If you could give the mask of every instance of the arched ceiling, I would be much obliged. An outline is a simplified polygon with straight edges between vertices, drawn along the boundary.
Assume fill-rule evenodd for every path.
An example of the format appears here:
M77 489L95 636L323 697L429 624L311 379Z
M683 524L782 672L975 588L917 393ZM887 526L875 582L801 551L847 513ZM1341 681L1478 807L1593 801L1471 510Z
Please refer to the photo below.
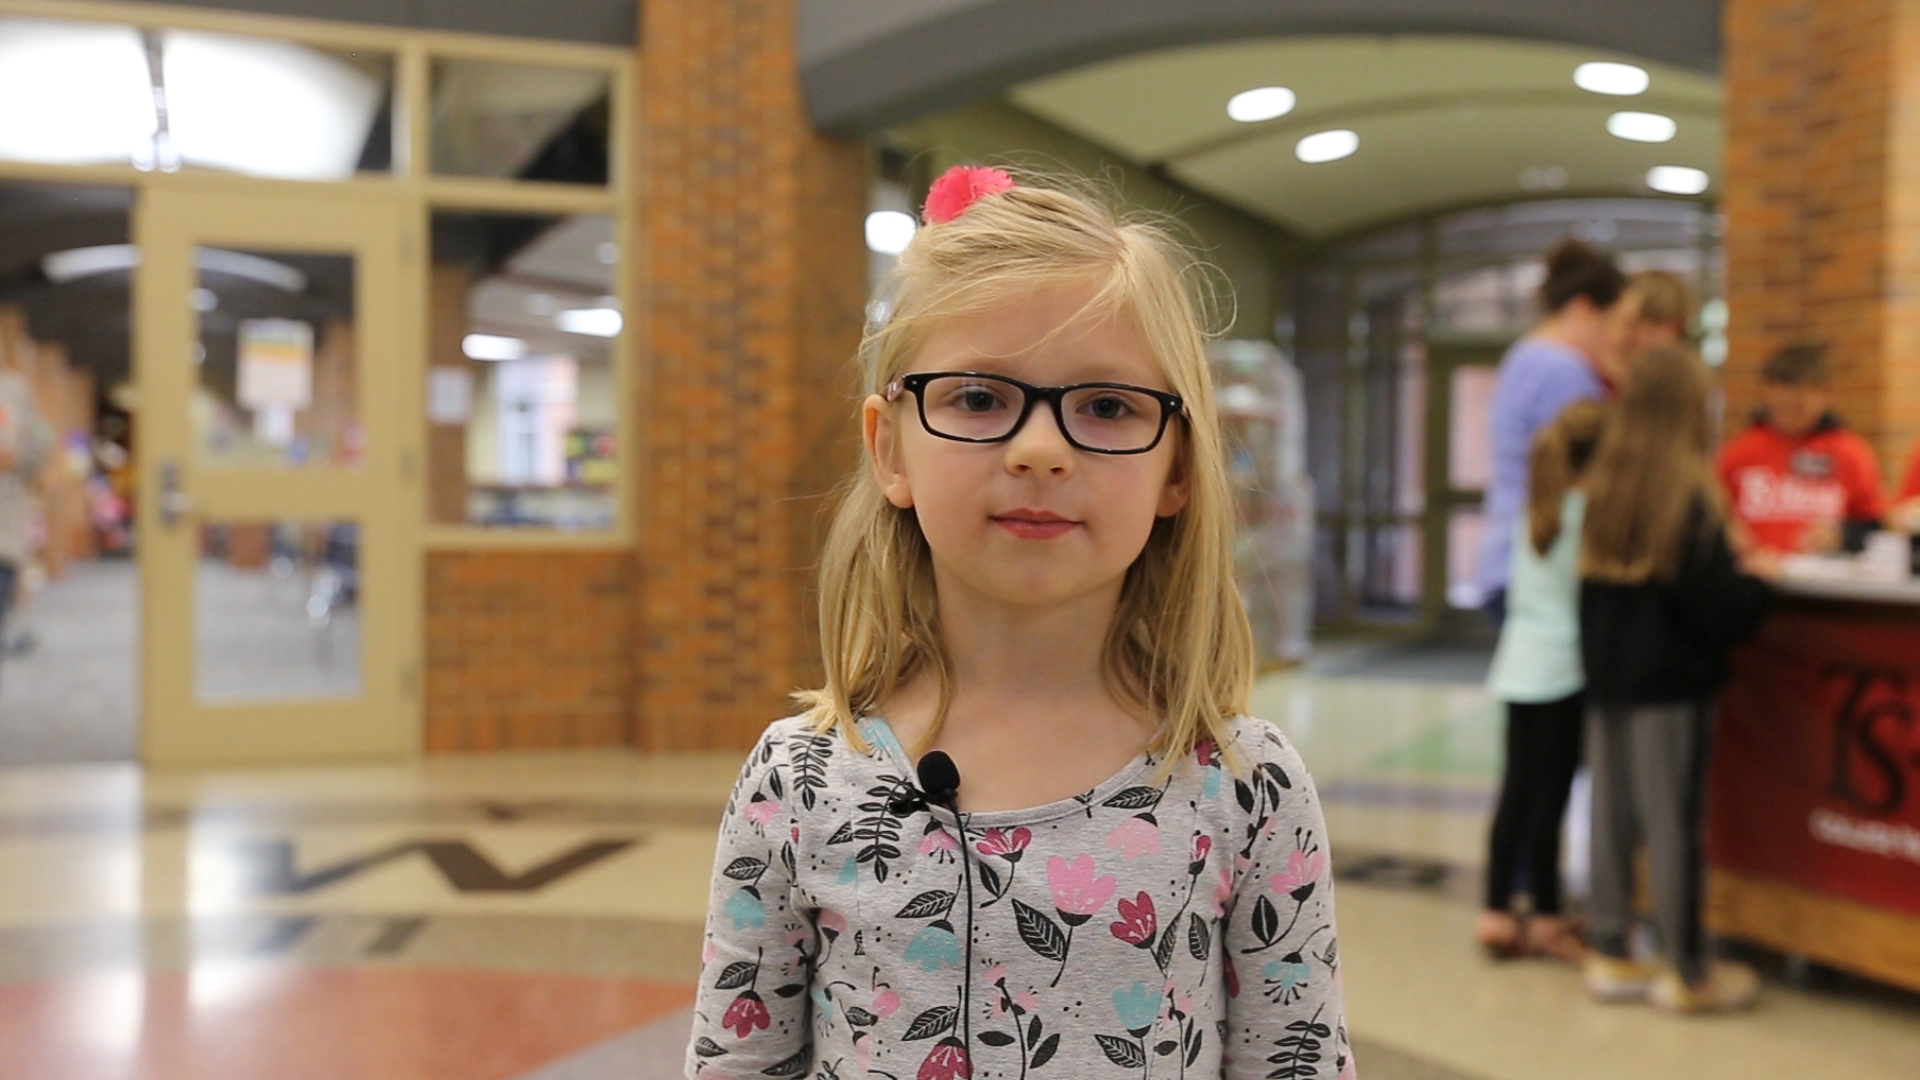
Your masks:
M1342 36L1280 38L1164 49L1103 62L1018 84L1007 93L1014 105L1183 184L1312 239L1435 210L1546 195L1645 195L1647 170L1656 165L1683 165L1718 173L1722 133L1720 80L1689 69L1580 46L1480 37ZM1572 74L1580 62L1623 60L1647 69L1652 80L1647 92L1630 98L1597 94L1575 87ZM1289 86L1299 99L1292 113L1260 124L1236 123L1226 115L1227 100L1238 91L1266 85ZM1608 116L1622 110L1662 113L1678 122L1675 138L1662 144L1630 142L1607 133ZM1294 154L1300 137L1331 128L1349 128L1360 137L1358 152L1339 161L1305 165Z

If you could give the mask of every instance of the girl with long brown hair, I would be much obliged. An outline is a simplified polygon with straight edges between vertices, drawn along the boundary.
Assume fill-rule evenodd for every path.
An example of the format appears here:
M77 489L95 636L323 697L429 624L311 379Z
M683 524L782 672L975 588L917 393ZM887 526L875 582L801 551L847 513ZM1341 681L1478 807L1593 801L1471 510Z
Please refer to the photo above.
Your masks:
M1588 692L1587 761L1593 775L1591 944L1586 976L1589 991L1602 1000L1645 1000L1675 1012L1696 1012L1745 1006L1755 997L1758 982L1750 968L1709 960L1701 922L1701 818L1714 699L1727 678L1730 649L1759 626L1770 590L1753 572L1776 574L1777 562L1740 566L1728 542L1725 512L1713 470L1708 371L1690 351L1664 346L1634 360L1628 385L1588 472L1581 564L1580 641ZM1630 958L1635 840L1645 843L1661 964L1644 966Z

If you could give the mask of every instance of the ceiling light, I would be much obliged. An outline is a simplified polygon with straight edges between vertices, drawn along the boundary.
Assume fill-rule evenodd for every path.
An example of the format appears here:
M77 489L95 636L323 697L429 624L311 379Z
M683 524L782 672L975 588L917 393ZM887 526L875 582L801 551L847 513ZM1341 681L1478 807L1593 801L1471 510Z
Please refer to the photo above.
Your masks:
M1355 154L1359 145L1359 137L1354 131L1346 129L1335 129L1315 133L1304 137L1296 144L1296 156L1300 161L1311 164L1335 161Z
M204 32L166 31L161 49L169 128L177 155L188 163L264 177L313 180L341 180L353 176L384 92L379 80L321 51L295 43Z
M1703 170L1684 166L1662 165L1651 168L1646 177L1646 183L1652 190L1675 195L1697 195L1706 191L1710 182L1708 174Z
M1655 113L1624 111L1614 113L1609 117L1606 125L1609 133L1621 139L1649 143L1663 143L1673 140L1677 131L1677 123L1670 117Z
M1243 91L1233 96L1227 104L1227 115L1234 121L1245 123L1261 122L1285 115L1293 110L1297 103L1297 95L1289 88L1278 86L1266 86Z
M617 309L603 308L574 309L562 311L556 316L556 322L560 329L568 333L607 338L617 337L623 327L623 317Z
M0 158L55 164L92 164L132 162L144 146L151 169L151 139L158 125L144 41L134 27L18 18L0 19L0 119Z
M1635 65L1611 62L1590 62L1579 65L1574 72L1574 82L1580 88L1596 93L1618 96L1632 96L1645 92L1650 84L1650 77L1647 71Z
M304 292L308 282L307 274L297 268L258 256L215 248L198 248L195 257L195 265L200 270L225 274L250 280L296 294ZM141 264L141 254L133 244L121 244L72 249L48 254L41 259L42 269L49 281L59 285L82 277L133 269Z
M917 224L912 215L897 210L880 210L869 213L865 220L865 239L869 250L878 254L897 256L903 252L917 231Z
M42 270L50 282L60 284L91 275L129 270L139 265L140 256L137 248L129 244L71 249L48 254L42 258Z
M603 241L596 247L596 259L603 265L612 266L618 262L620 253L618 244L612 241Z
M191 294L191 303L194 309L201 313L210 313L218 308L218 296L213 290L201 287L193 290Z
M292 294L304 293L308 283L307 275L295 267L258 256L222 249L202 247L196 250L195 262L198 269L243 278L271 286Z
M462 351L468 358L478 361L512 361L522 359L527 355L528 345L526 341L517 338L477 333L471 333L462 338Z

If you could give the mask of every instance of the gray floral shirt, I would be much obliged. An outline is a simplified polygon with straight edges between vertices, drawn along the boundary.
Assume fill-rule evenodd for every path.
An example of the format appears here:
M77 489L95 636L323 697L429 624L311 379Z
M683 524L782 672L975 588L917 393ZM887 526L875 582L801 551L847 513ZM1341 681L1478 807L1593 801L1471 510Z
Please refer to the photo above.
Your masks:
M697 1080L777 1078L924 1080L1078 1080L1216 1077L1292 1080L1354 1076L1341 1002L1332 885L1322 811L1304 764L1280 731L1261 719L1236 718L1230 728L1250 771L1237 777L1210 742L1156 784L1157 759L1145 754L1091 792L1034 809L963 815L911 807L913 765L885 721L871 717L860 725L871 754L793 718L772 724L749 758L723 816L687 1070Z

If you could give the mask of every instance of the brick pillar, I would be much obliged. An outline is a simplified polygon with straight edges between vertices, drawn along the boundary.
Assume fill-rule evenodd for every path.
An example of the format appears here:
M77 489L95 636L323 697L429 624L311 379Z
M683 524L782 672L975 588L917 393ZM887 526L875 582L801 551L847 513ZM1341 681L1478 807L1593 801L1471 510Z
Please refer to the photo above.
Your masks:
M641 139L644 196L640 253L645 301L640 482L640 674L635 743L645 749L680 750L747 746L768 721L789 713L788 692L817 678L810 642L811 607L807 580L822 495L851 463L852 408L847 371L857 343L867 264L860 230L866 205L864 148L811 132L801 108L795 48L794 0L649 0L641 5Z
M1722 198L1727 220L1727 293L1730 311L1728 364L1729 417L1737 424L1753 404L1759 366L1774 347L1802 337L1829 344L1837 408L1881 451L1883 467L1897 471L1920 430L1920 0L1727 0L1724 10L1727 143Z

